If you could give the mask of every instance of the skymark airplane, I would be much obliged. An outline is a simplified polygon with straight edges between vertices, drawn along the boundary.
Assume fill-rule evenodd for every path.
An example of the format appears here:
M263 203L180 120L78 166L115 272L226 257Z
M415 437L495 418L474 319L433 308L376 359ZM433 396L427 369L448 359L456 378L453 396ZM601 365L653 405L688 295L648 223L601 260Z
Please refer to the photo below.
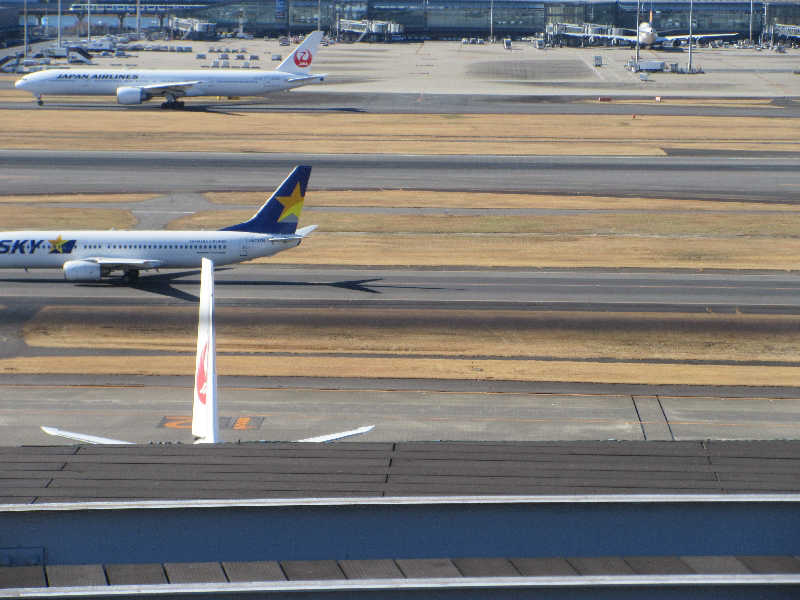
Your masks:
M141 270L168 268L197 268L204 257L211 259L218 265L237 263L259 257L269 256L296 246L315 229L316 225L297 229L311 170L311 166L296 166L255 215L248 220L216 231L19 231L0 232L0 268L62 268L66 281L98 281L118 271L122 273L123 281L130 283L136 281Z
M42 106L44 95L87 95L116 96L118 104L129 105L139 104L157 96L166 98L161 108L183 108L184 104L179 98L201 96L225 96L231 98L243 96L260 96L275 92L324 81L326 74L311 74L310 68L323 35L322 31L315 31L308 35L302 43L273 71L253 71L238 69L180 70L108 69L50 69L25 75L15 83L15 88L31 92Z
M193 408L192 413L192 434L196 443L217 443L221 441L219 433L217 404L218 400L214 312L214 262L203 257L201 267L201 283ZM47 434L90 444L133 444L131 442L64 430L47 426L41 426L42 431ZM365 433L374 429L374 424L350 430L298 440L296 442L327 442Z

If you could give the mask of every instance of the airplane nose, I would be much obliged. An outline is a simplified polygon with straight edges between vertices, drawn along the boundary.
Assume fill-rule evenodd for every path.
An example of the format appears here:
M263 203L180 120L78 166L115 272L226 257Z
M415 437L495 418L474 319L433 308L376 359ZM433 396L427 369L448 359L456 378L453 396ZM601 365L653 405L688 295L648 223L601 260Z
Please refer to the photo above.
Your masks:
M27 84L27 80L23 77L15 82L14 86L18 89L24 89Z

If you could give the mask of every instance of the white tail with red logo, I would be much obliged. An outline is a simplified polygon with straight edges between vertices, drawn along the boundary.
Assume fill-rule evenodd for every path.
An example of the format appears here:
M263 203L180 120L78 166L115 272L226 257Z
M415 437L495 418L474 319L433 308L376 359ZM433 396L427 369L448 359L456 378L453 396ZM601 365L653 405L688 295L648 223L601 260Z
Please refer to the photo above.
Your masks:
M217 384L214 316L214 262L203 257L201 269L201 282L194 394L192 417L192 433L195 438L195 443L218 443L219 437L217 407Z
M303 41L275 70L278 71L295 74L306 75L310 74L310 69L318 48L323 36L323 32L319 31L314 31L307 36Z

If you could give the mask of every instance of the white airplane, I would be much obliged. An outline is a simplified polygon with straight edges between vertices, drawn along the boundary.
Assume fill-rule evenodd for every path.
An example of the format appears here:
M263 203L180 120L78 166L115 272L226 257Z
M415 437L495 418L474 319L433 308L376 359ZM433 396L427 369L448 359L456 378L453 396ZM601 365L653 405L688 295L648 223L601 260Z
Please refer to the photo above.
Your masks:
M135 283L141 270L168 268L198 268L203 257L213 259L218 265L233 264L259 257L269 256L298 245L316 228L316 224L297 229L311 170L311 166L297 166L250 220L217 230L166 231L104 231L98 230L14 231L0 232L0 268L61 268L67 281L98 281L121 271L123 282Z
M624 35L596 36L594 37L608 38L619 41L627 41L632 44L636 44L638 38L639 45L645 47L651 47L655 45L668 45L677 46L682 42L689 42L689 34L669 35L659 35L655 29L651 22L642 22L639 26L637 35ZM701 34L692 33L691 37L694 42L700 42L705 39L719 38L737 36L737 33Z
M194 393L192 416L192 432L195 444L220 442L217 405L218 401L214 315L214 262L203 257L201 268L201 283ZM132 442L68 431L53 427L41 426L42 432L55 436L91 444L132 444ZM328 442L369 432L375 427L371 425L351 430L298 440L298 442Z
M690 36L688 34L670 35L659 35L652 23L652 14L651 17L651 22L641 22L635 35L610 34L588 33L578 33L566 32L561 34L570 37L581 37L592 41L600 39L621 42L626 42L634 45L638 42L640 46L648 48L658 45L666 45L677 46L682 42L687 42ZM691 37L695 43L706 39L730 37L736 37L738 33L700 34L693 33Z
M243 96L260 96L275 92L324 81L326 74L311 74L310 68L323 35L322 31L315 31L308 35L302 43L273 71L254 71L238 69L180 70L124 69L49 69L25 75L15 83L15 88L25 90L33 94L41 107L43 95L87 95L116 96L118 104L135 105L157 96L166 98L161 108L183 108L184 102L177 100L182 97L211 96L223 96L231 98Z

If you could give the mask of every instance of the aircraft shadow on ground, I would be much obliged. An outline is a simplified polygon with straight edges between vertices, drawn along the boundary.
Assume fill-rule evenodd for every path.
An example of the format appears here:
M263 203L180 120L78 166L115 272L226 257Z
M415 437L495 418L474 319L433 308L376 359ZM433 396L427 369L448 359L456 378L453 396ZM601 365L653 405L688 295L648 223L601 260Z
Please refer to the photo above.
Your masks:
M196 303L200 297L173 287L178 279L183 284L195 284L199 285L199 281L181 280L185 277L198 276L201 270L194 270L143 275L134 283L128 283L119 278L114 278L97 282L74 283L82 287L128 287L146 292L170 297ZM383 294L382 289L392 289L441 290L446 289L442 287L382 284L383 278L319 282L301 281L249 280L215 281L216 287L241 286L266 287L327 287L348 290L368 294ZM36 283L69 284L61 278L35 279ZM19 283L31 283L32 279L18 278L2 278L0 282ZM216 272L231 270L230 268L217 268Z
M382 278L323 282L293 281L243 281L239 280L235 281L217 281L216 286L258 286L291 287L295 286L302 287L329 287L349 290L359 292L373 294L380 294L385 293L378 288L387 289L444 290L440 287L385 284L376 283L384 281Z
M440 287L382 284L383 278L379 278L351 280L314 282L308 281L243 280L216 280L214 285L218 288L248 286L257 287L301 287L305 288L324 287L341 289L368 294L383 294L382 289L401 289L440 290L445 289ZM168 295L172 295L178 298L183 297L172 293L183 294L180 290L175 290L171 284L174 279L191 275L197 275L199 271L177 273L148 276L144 276L132 287L146 291ZM197 300L195 297L185 293L186 297ZM231 268L215 270L218 272ZM190 283L188 280L181 283ZM150 280L158 280L156 283Z
M76 283L76 285L83 287L127 287L155 294L162 295L192 302L199 302L199 296L188 293L176 288L172 285L175 280L184 277L195 275L199 275L201 271L197 269L192 270L166 273L160 273L142 276L135 283L130 283L122 280L122 278L112 278L97 282Z

